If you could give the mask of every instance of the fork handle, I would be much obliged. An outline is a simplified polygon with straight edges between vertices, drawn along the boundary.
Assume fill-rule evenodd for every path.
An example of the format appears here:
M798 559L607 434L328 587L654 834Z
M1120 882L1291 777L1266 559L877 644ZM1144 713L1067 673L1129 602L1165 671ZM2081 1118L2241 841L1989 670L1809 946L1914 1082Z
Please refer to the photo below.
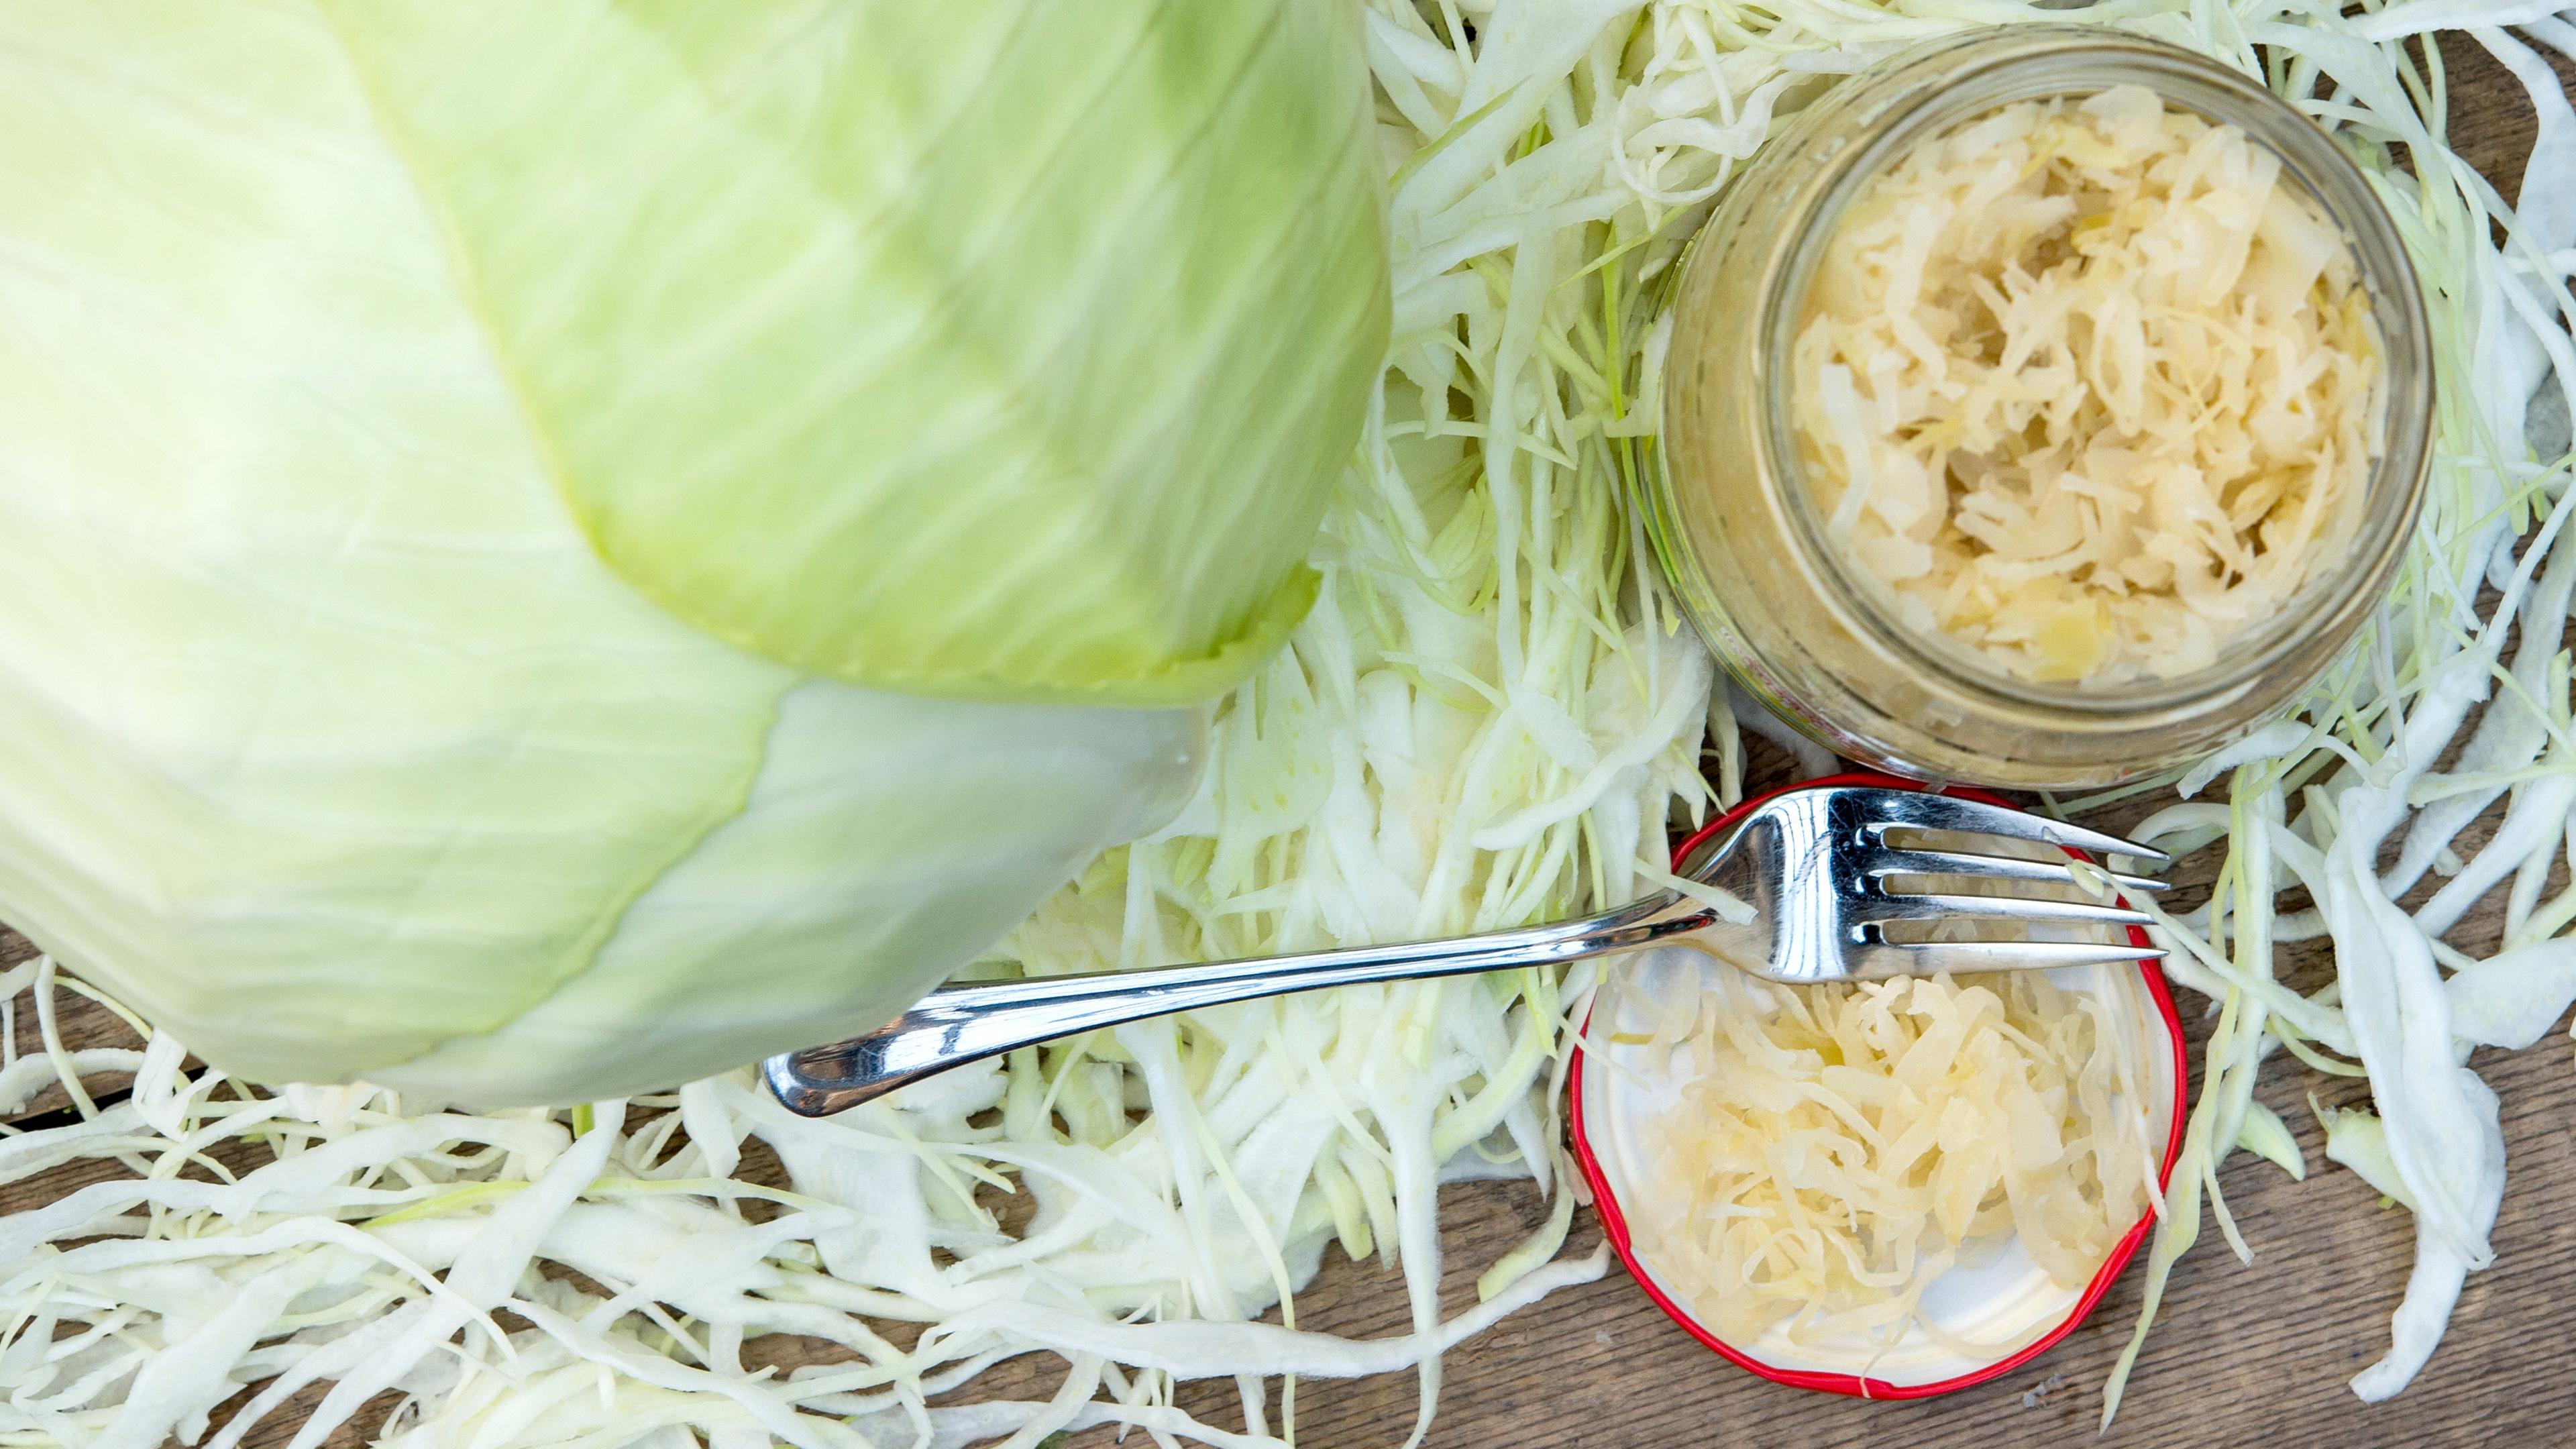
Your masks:
M808 1118L843 1111L935 1073L1043 1041L1168 1014L1338 986L1440 977L1567 962L1633 948L1700 927L1711 919L1709 909L1666 892L1595 916L1470 937L1141 970L1076 974L954 986L935 991L898 1019L859 1038L768 1058L762 1070L774 1095L790 1110Z

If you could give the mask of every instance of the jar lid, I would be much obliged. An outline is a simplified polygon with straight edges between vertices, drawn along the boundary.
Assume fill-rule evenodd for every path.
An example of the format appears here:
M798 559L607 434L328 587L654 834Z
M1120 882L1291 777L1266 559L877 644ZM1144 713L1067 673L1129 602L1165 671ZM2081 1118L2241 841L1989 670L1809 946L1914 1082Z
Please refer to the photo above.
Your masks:
M1705 1346L1761 1377L1795 1387L1872 1398L1924 1398L1988 1381L2033 1359L2070 1333L2093 1309L2153 1229L2154 1213L2146 1213L2113 1247L2091 1279L2078 1289L2058 1284L2012 1239L1987 1261L1953 1267L1924 1289L1918 1314L1953 1340L1946 1344L1915 1323L1893 1342L1856 1333L1795 1344L1779 1325L1749 1342L1728 1342L1697 1318L1654 1261L1633 1242L1623 1206L1654 1190L1639 1131L1666 1095L1654 1079L1650 1048L1619 1042L1652 1029L1635 994L1621 993L1598 1010L1637 1013L1637 1019L1588 1023L1576 1047L1569 1075L1570 1133L1577 1162L1589 1183L1605 1233L1637 1282L1665 1313ZM2047 973L2059 989L2101 996L2115 1005L2108 1017L2132 1032L2142 1100L2123 1099L2143 1119L2145 1142L2164 1144L2158 1175L2159 1191L2167 1184L2181 1145L2186 1103L2184 1043L2174 1003L2154 962L2058 969ZM1610 971L1659 973L1672 988L1689 985L1688 975L1734 969L1697 952L1669 946L1615 959ZM1750 799L1687 841L1677 858L1769 797ZM1881 777L1855 774L1816 783L1920 787ZM1957 1342L2008 1344L1995 1355L1981 1357L1959 1351ZM1602 1052L1608 1069L1588 1069L1587 1053ZM1950 792L1987 800L1981 791Z

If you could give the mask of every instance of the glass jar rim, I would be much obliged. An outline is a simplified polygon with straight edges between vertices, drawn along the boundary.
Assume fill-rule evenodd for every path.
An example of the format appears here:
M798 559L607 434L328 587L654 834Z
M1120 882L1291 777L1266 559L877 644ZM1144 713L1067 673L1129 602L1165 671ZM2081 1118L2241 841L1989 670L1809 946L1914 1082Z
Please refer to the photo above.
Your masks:
M1774 457L1791 537L1857 632L1949 688L2005 710L2063 712L2091 717L2172 710L2235 692L2279 666L2321 630L2350 630L2376 608L2402 557L2422 504L2430 458L2433 360L2420 284L2397 229L2362 173L2332 137L2293 104L2224 64L2165 42L2089 26L2051 25L1949 37L1892 59L1887 74L1966 50L1937 86L1898 96L1869 138L1832 162L1777 251L1756 321L1763 373L1762 444ZM2230 640L2218 663L2177 676L2045 683L2014 676L1964 645L1896 618L1892 590L1862 573L1828 535L1790 430L1789 363L1803 303L1830 232L1856 194L1906 147L2016 101L2092 94L2123 83L2145 85L2167 103L2244 130L2283 161L2283 179L2304 188L2341 232L2369 301L2384 356L2378 449L2364 487L2363 511L2343 562L2314 574L2273 618Z

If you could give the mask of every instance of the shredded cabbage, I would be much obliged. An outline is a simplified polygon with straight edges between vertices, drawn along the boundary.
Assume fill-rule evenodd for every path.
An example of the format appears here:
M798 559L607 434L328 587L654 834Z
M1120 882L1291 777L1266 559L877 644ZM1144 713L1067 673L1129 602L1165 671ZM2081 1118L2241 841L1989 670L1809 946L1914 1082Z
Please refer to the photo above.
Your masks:
M2369 475L2381 405L2381 349L2351 255L2331 223L2244 131L2170 107L2142 86L2118 86L2088 98L2020 101L1920 142L1864 185L1836 222L1809 288L1792 357L1793 407L1804 470L1839 544L1885 584L1913 628L1954 636L2013 674L2051 681L2182 675L2210 667L2233 636L2276 615L2350 537Z
M67 1053L51 1042L60 976L42 957L0 975L0 1015L39 1014L49 1050L19 1057L0 1030L0 1111L15 1113L57 1082L71 1091L77 1121L0 1141L0 1180L51 1182L69 1190L0 1226L0 1441L155 1449L168 1438L230 1449L309 1384L331 1385L289 1443L312 1449L380 1390L405 1396L381 1431L389 1445L794 1445L811 1449L958 1441L1013 1409L933 1410L924 1401L1040 1344L1068 1355L1065 1394L1015 1411L1027 1444L1056 1429L1105 1421L1225 1443L1278 1443L1263 1434L1227 1439L1169 1404L1168 1382L1244 1368L1324 1376L1387 1371L1415 1362L1558 1286L1599 1276L1599 1256L1546 1265L1431 1335L1356 1342L1257 1324L1134 1323L1102 1303L1191 1308L1173 1267L1204 1241L1158 1189L1163 1149L1149 1126L1108 1150L971 1125L1009 1094L1003 1073L981 1067L906 1094L906 1102L818 1122L787 1115L746 1074L572 1111L471 1112L365 1085L259 1093L211 1069L189 1073L173 1038ZM1002 1186L1006 1170L1041 1203L1025 1239L1005 1238L977 1186ZM1246 1154L1247 1204L1291 1232L1297 1182L1258 1174ZM770 1334L811 1339L839 1357L774 1376L759 1364ZM794 1191L738 1178L754 1140L787 1163ZM1293 1083L1262 1075L1240 1085L1245 1099L1293 1096ZM261 1388L220 1426L208 1416L252 1382ZM132 1074L131 1096L100 1106L110 1075ZM930 1325L907 1350L884 1335L904 1322Z
M737 1077L577 1114L474 1113L366 1087L261 1095L184 1064L175 1041L0 1060L0 1096L133 1070L134 1099L0 1142L0 1175L95 1178L55 1205L0 1221L0 1378L32 1385L8 1434L146 1445L201 1429L212 1404L269 1375L398 1386L407 1444L955 1444L1118 1422L1170 1440L1276 1449L1290 1434L1294 1399L1263 1376L1425 1369L1444 1349L1550 1290L1603 1272L1600 1254L1561 1256L1569 1215L1553 1128L1563 1024L1591 977L1536 974L1248 1005L1014 1055L828 1122L790 1120ZM2088 12L1978 0L1926 12L1845 0L1781 0L1761 12L1697 0L1369 0L1366 26L1396 263L1394 363L1378 385L1364 457L1327 524L1322 601L1287 653L1224 706L1209 783L1162 838L1100 860L985 969L1033 971L1522 920L1637 890L1675 802L1694 802L1705 703L1722 799L1741 779L1735 713L1653 590L1617 488L1644 461L1662 359L1651 291L1717 189L1813 89L1900 44L1984 23L2064 22ZM2433 26L2539 14L2492 0L2421 0L2345 19L2326 9L2133 0L2098 16L2227 57L2297 98L2363 154L2429 282L2441 355L2442 451L2423 535L2381 626L2307 708L2230 759L2226 802L2188 801L2142 829L2176 847L2228 840L2217 901L2162 928L2176 977L2222 1003L2150 1285L2188 1243L2224 1154L2261 1133L2250 1091L2273 1048L2374 1081L2389 1181L2418 1206L2425 1239L2392 1356L2356 1387L2392 1393L2428 1356L2503 1184L2492 1103L2457 1064L2459 1027L2513 1040L2576 985L2559 960L2576 892L2543 899L2546 863L2570 844L2552 782L2576 773L2560 625L2565 469L2523 446L2524 402L2547 373L2576 393L2576 359L2557 327L2576 250L2570 112L2518 41L2478 34L2530 80L2545 123L2520 215L2439 143L2439 53L2418 65L2403 39ZM2378 849L2418 821L2429 871L2479 798L2505 801L2511 851L2461 861L2508 896L2511 953L2441 980L2456 950L2389 903L2414 881L2374 873ZM1529 1173L1559 1195L1538 1232L1483 1277L1484 1302L1442 1322L1433 1193L1444 1178ZM1293 1296L1333 1242L1399 1259L1416 1323L1409 1334L1355 1343L1296 1329ZM1001 1361L1036 1352L1063 1363L1062 1390L1046 1400L931 1404ZM2274 941L2333 934L2341 985L2305 997L2272 978ZM1215 1429L1172 1406L1179 1377L1239 1378L1247 1428ZM842 1344L849 1362L765 1375L760 1339L783 1331ZM2276 909L2292 871L2325 891L2316 915ZM2470 761L2432 768L2487 694ZM786 1164L793 1191L756 1182L754 1135ZM1003 1183L1036 1200L1017 1231L991 1211ZM342 1394L307 1424L310 1445L358 1406ZM190 1343L147 1382L137 1345ZM2576 53L2576 30L2542 20L2528 34ZM903 1319L927 1325L908 1351L880 1330Z
M2058 1285L2080 1289L2147 1206L2151 1191L2137 1084L2120 1080L2124 1055L2100 998L2063 991L2038 972L1954 982L1948 976L1791 988L1720 970L1686 999L1651 1001L1640 1069L1656 1078L1654 1106L1637 1120L1643 1177L1654 1189L1623 1202L1637 1248L1721 1337L1745 1345L1779 1324L1800 1345L1853 1332L1892 1338L1916 1322L1921 1293L1953 1265L1986 1257L2009 1234Z
M2537 901L2551 861L2569 842L2576 778L2563 634L2576 560L2567 532L2569 459L2535 457L2525 427L2535 392L2576 393L2567 280L2576 214L2563 193L2574 115L2554 75L2527 46L2492 28L2472 34L2523 81L2542 122L2517 213L2441 141L2442 53L2428 43L2420 66L2401 41L2409 11L2434 25L2463 19L2403 5L2345 25L2258 20L2226 48L2270 47L2269 79L2348 140L2406 234L2435 315L2440 419L2428 512L2391 602L2355 653L2290 720L2229 762L2230 800L2212 816L2196 805L2162 811L2132 832L2143 840L2226 846L2211 902L2156 929L2179 979L2221 1003L2204 1076L2151 1257L2146 1310L2104 1394L2109 1422L2175 1261L2197 1238L2203 1192L2233 1250L2253 1255L2219 1192L2217 1167L2244 1136L2259 1068L2279 1045L2325 1072L2368 1077L2379 1115L2331 1134L2329 1156L2353 1164L2417 1214L2417 1257L2386 1355L2351 1381L2356 1395L2375 1402L2401 1390L2431 1357L2467 1273L2485 1265L2505 1177L2497 1101L2465 1060L2475 1044L2528 1041L2563 1013L2576 986L2550 970L2570 915ZM2334 942L2336 981L2304 998L2274 983L2274 944L2324 935ZM2482 964L2446 938L2474 902L2507 886L2503 952ZM2466 862L2448 854L2449 841L2492 803L2510 797L2494 835ZM2417 910L2397 904L2436 866L2456 873ZM2576 56L2576 29L2548 20L2528 27L2535 38ZM2277 895L2299 887L2317 904L2284 913ZM2479 716L2456 764L2440 765L2475 713ZM2403 833L2397 867L2383 875L2377 859Z

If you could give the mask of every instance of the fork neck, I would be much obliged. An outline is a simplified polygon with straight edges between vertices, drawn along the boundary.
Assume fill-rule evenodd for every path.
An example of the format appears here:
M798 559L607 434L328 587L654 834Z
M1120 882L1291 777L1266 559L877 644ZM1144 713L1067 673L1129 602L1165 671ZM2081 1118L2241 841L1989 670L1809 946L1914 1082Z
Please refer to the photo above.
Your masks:
M1750 905L1766 893L1754 851L1745 848L1758 831L1778 829L1771 817L1782 801L1794 797L1794 789L1741 805L1717 822L1719 828L1692 838L1673 862L1674 874L1723 891Z

